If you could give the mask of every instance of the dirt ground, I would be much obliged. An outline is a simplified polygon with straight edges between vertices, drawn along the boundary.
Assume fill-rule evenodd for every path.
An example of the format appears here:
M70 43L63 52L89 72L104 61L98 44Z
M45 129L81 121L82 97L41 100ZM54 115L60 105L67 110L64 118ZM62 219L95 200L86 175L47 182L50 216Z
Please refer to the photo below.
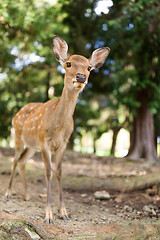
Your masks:
M100 157L72 152L66 152L63 164L63 185L65 201L70 220L66 221L59 218L57 207L57 191L55 179L53 176L52 192L52 206L54 217L54 222L51 226L44 223L44 218L46 198L46 188L43 164L41 158L40 153L37 153L34 158L28 161L27 166L27 179L31 197L31 201L25 201L22 194L22 185L17 169L13 184L13 198L8 200L4 197L7 187L9 179L12 160L14 153L13 149L0 148L0 240L6 239L8 240L13 239L20 240L36 239L77 240L111 240L115 239L120 240L131 240L160 239L160 166L151 166L142 160L132 162L126 159L120 159ZM109 200L100 200L95 198L94 192L106 190L110 195ZM54 176L54 160L53 162L53 174Z

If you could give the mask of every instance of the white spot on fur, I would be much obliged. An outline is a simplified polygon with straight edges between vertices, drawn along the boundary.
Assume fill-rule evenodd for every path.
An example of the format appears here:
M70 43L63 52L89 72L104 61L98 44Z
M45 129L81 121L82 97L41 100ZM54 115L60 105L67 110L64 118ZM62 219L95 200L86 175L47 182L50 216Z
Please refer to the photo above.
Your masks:
M22 127L23 123L20 121L19 122L19 123Z

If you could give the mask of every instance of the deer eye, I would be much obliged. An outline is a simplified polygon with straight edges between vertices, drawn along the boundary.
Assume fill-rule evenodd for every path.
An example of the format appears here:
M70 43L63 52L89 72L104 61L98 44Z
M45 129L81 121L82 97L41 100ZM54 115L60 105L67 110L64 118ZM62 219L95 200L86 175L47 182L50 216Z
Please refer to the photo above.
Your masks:
M67 67L71 67L71 63L69 62L67 62L66 65Z
M89 71L90 71L92 67L90 66L86 69Z

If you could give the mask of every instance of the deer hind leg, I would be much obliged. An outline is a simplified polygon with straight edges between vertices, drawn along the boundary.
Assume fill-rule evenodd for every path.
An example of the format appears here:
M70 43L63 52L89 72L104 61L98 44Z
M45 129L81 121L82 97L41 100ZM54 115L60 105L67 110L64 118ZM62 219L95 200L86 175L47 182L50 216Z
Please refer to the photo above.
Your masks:
M21 140L20 142L20 136L15 136L15 155L12 166L11 174L8 188L5 194L6 199L7 198L11 198L11 191L13 179L15 171L18 161L22 154L24 150L24 146L22 142Z
M18 162L19 170L23 186L24 197L27 202L30 198L30 196L27 190L27 186L26 177L25 165L28 159L29 159L34 155L35 151L34 149L30 148L26 148L24 152L22 154Z
M46 181L47 187L47 202L46 207L45 222L48 224L53 223L53 220L51 206L51 200L50 202L51 187L52 174L51 165L51 155L50 151L48 151L44 149L42 149L41 154L42 152L42 157L44 162L45 168Z
M69 219L68 216L64 202L63 198L62 183L61 177L62 175L62 162L65 149L66 148L62 148L58 150L55 153L55 157L56 173L56 178L58 190L59 209L59 213L61 218L63 218L63 220L65 220Z
M21 167L24 160L28 160L31 156L33 156L33 149L31 152L31 149L24 149L24 148L23 144L20 144L19 146L15 148L15 156L13 162L11 173L9 184L8 188L5 195L6 198L10 198L11 196L11 192L12 186L14 175L17 165L17 164L21 164L19 165L20 167L20 175L21 175L23 179L22 179L24 190L25 193L27 189L26 181L24 180L25 178L25 173L23 174L22 175L23 171L26 169L24 168L25 167ZM22 163L19 162L23 161L22 162ZM25 169L23 170L23 168ZM32 154L31 153L32 151Z

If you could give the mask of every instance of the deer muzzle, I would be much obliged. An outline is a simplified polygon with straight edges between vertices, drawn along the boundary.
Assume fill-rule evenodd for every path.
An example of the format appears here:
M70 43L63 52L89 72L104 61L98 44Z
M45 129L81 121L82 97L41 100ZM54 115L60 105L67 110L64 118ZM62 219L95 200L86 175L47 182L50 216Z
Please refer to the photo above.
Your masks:
M86 80L86 75L78 73L77 72L76 77L77 82L84 83Z

